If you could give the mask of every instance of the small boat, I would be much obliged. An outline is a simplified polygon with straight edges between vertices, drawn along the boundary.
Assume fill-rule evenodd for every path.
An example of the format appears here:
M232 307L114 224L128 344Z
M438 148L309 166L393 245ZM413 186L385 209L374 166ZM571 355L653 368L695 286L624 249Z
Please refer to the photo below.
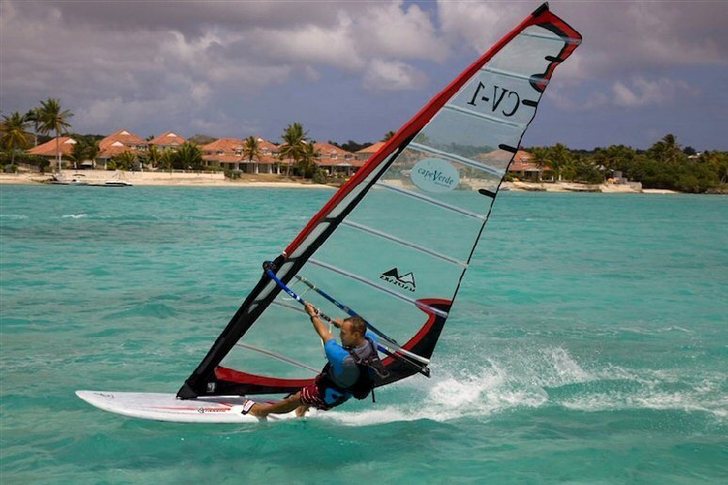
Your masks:
M53 184L62 185L90 185L85 179L85 174L73 174L73 176L69 181L64 175L60 173L55 173L52 177L49 183Z
M117 171L113 177L109 179L102 183L91 184L95 186L110 187L124 187L133 186L133 184L121 178L122 174Z
M109 187L122 187L133 186L133 184L132 183L121 180L116 179L106 180L103 184L99 184L99 185Z

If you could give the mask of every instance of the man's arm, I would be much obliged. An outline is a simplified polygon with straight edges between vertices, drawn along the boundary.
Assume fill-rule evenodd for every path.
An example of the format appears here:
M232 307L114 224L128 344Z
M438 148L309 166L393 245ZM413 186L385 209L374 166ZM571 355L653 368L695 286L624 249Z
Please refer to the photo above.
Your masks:
M328 329L327 325L318 317L316 310L311 304L307 303L305 307L306 312L310 317L312 323L316 331L324 343L328 342L330 340L334 339L334 337Z

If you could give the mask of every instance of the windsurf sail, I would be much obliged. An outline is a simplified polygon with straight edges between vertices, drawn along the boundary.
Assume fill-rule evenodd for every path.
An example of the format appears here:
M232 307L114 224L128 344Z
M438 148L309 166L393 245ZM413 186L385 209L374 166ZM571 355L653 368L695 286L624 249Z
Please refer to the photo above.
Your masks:
M476 246L484 228L503 179L556 67L570 56L581 42L581 35L553 13L543 4L456 78L393 136L320 210L268 268L204 358L177 393L179 398L193 398L198 396L289 393L309 384L326 361L296 295L300 295L328 315L343 316L353 310L385 335L390 352L383 362L389 373L376 379L379 387L421 372L431 357Z

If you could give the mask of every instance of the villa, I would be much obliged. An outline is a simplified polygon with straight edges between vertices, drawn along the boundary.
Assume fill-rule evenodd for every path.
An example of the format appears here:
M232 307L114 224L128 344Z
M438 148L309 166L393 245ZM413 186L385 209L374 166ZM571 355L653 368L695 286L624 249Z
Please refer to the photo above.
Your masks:
M360 150L355 153L356 159L366 161L373 155L381 149L386 143L385 141L380 141Z
M245 140L235 138L221 138L215 141L200 147L203 154L203 159L208 167L216 165L232 170L238 170L252 174L280 174L280 161L277 157L277 146L274 144L258 136L257 141L261 156L250 161L244 155Z
M513 161L508 170L509 174L523 181L532 181L537 182L554 180L554 174L553 169L549 166L540 166L533 161L533 155L523 150L518 150L513 159Z
M99 152L96 158L96 162L102 162L105 170L108 162L114 157L124 152L140 153L147 150L148 143L136 135L124 129L120 129L99 141Z
M152 140L148 141L148 145L152 145L156 146L161 149L177 149L186 142L185 138L170 131L168 131L158 136L153 138Z
M364 160L357 159L356 155L334 145L327 143L316 142L314 145L315 151L317 152L316 165L326 171L327 175L343 175L348 177L364 164Z
M56 160L57 156L57 151L56 138L55 138L47 142L29 149L27 153L31 155L41 156L47 158L52 162ZM77 143L74 139L66 136L58 137L58 147L60 150L62 160L68 161L72 154L73 148Z

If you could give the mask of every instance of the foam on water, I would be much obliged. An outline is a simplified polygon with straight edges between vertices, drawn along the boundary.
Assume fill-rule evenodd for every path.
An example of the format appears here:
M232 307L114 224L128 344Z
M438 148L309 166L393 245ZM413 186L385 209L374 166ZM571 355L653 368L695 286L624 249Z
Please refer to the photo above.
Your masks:
M518 355L509 354L503 361L490 358L487 366L477 372L451 367L446 363L433 369L435 375L431 380L405 381L397 385L407 395L402 404L376 404L364 411L350 412L344 408L316 415L322 419L330 419L349 426L363 426L403 421L429 420L443 422L469 418L487 418L495 414L518 408L535 408L551 406L586 412L647 409L692 412L705 412L723 421L728 415L728 394L724 392L727 377L717 372L697 382L692 378L671 370L629 369L612 365L586 370L562 347L547 347L536 351ZM681 391L670 391L665 389L677 385L685 389ZM379 396L386 395L387 390L379 390Z

